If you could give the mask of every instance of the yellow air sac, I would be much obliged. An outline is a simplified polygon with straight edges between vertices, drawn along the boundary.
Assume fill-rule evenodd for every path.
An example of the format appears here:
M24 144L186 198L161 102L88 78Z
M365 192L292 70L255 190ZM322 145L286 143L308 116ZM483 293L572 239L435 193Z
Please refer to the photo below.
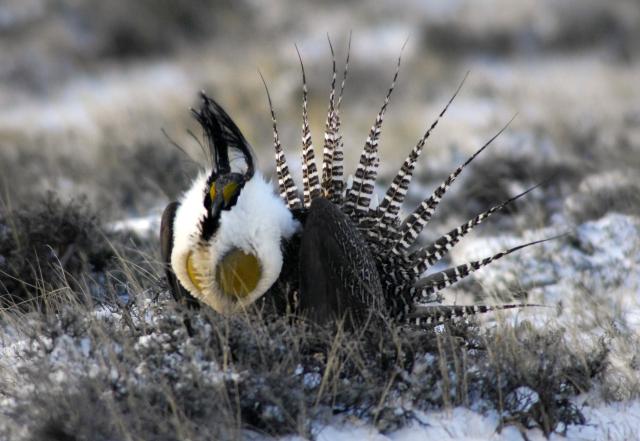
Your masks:
M192 258L193 253L191 251L187 258L187 272L190 279L193 284L197 289L202 294L201 278L201 274L197 272L193 263Z
M216 281L221 290L227 295L238 298L244 298L256 288L261 276L261 270L260 263L256 256L252 254L248 254L243 251L238 249L234 249L223 258L216 269Z

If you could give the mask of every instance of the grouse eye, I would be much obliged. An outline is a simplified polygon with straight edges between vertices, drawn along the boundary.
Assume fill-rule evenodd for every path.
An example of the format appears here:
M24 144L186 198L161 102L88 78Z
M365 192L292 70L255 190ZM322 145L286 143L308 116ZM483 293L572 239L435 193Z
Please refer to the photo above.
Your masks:
M227 205L228 206L232 199L235 195L240 185L236 182L230 182L224 186L223 189L222 194L225 205Z
M230 209L234 202L234 198L236 198L243 184L236 179L231 180L227 178L222 180L215 181L210 184L208 199L212 205L207 208L216 211L222 209ZM205 200L205 205L208 203Z

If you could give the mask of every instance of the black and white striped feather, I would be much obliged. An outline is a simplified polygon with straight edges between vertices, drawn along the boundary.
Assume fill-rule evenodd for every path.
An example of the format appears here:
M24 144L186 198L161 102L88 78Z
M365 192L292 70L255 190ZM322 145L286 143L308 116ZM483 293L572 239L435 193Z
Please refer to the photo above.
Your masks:
M343 195L345 183L344 180L344 153L342 136L340 134L341 121L340 116L340 109L344 91L348 75L348 70L350 58L351 38L351 33L349 36L346 59L340 88L340 92L335 107L334 118L332 122L332 126L335 133L335 140L333 150L332 162L327 164L327 168L331 170L331 182L329 186L329 190L328 199L337 204L341 204L343 200Z
M420 234L435 213L439 203L461 172L509 126L511 120L451 174L406 218L402 218L400 212L419 158L429 137L461 89L467 75L462 80L452 96L410 152L388 188L380 205L372 203L379 160L378 149L382 125L391 95L396 85L401 61L399 57L391 85L370 130L352 181L345 186L343 141L340 132L340 107L348 71L349 55L348 50L340 90L336 98L336 62L333 47L329 41L332 60L332 69L328 110L325 126L321 180L316 167L309 125L306 77L300 54L303 88L302 165L304 190L303 195L302 214L310 208L315 199L325 199L341 210L360 232L369 255L375 260L381 287L380 300L376 305L385 305L389 314L400 319L423 325L432 325L479 313L538 305L522 304L489 306L485 305L465 306L435 304L442 299L440 291L506 255L544 241L531 242L502 251L489 257L424 276L425 272L444 257L461 239L489 217L533 190L537 186L494 206L447 233L430 245L413 249ZM269 99L274 128L274 145L280 194L290 208L300 208L295 185L288 171L275 126L275 116Z
M276 172L278 180L279 193L281 197L290 209L301 209L301 203L298 190L294 180L290 172L284 152L279 139L279 135L277 127L277 121L270 94L265 80L260 72L260 76L263 82L267 96L272 121L274 150L275 150Z
M310 208L311 200L321 196L321 192L320 183L315 158L308 116L308 92L306 79L306 75L301 55L296 46L300 63L302 75L303 95L303 109L302 114L303 118L302 131L302 164L303 186L303 202L305 208Z
M379 163L378 147L384 116L388 107L391 95L395 88L399 73L401 62L401 55L398 59L395 73L390 87L382 105L370 130L362 152L360 156L359 163L354 176L351 188L347 189L346 201L344 205L345 210L348 214L354 213L356 218L360 219L369 214L372 196Z

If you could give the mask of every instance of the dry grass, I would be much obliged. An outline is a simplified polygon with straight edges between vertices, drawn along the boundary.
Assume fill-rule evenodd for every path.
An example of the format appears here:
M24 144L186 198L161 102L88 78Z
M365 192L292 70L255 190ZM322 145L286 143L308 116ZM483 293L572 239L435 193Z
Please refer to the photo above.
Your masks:
M585 420L570 398L588 390L606 372L608 353L603 343L589 353L570 343L559 330L538 329L524 322L519 325L505 323L487 330L468 322L430 332L388 322L350 331L332 326L323 328L256 309L237 317L222 317L205 308L198 311L179 309L168 294L157 262L144 251L144 243L132 249L129 241L115 237L109 243L114 260L100 269L92 268L90 279L81 275L87 268L66 267L63 272L55 259L59 277L34 279L30 269L14 275L41 287L39 302L24 303L21 308L5 308L0 315L4 344L19 343L19 355L1 367L6 374L0 388L0 394L8 405L1 411L10 422L4 427L5 435L17 440L20 427L33 439L76 440L141 439L240 439L250 431L273 435L291 433L312 436L312 422L330 421L332 415L346 415L368 421L387 432L414 420L413 411L479 405L500 411L503 423L540 428L547 434ZM81 204L59 207L78 217L76 237L97 236L94 223ZM32 208L30 221L48 225L40 210L51 206L54 198ZM66 238L76 243L78 255L90 256L97 243ZM183 322L188 316L195 333L189 338ZM45 244L46 236L36 236Z
M429 332L389 322L354 331L316 327L255 309L245 316L223 318L208 310L180 310L169 297L157 256L157 240L105 232L105 222L150 212L185 188L185 158L161 135L162 126L182 144L193 141L181 131L188 126L186 109L203 85L221 100L254 144L266 171L271 163L269 116L256 65L265 73L281 120L283 144L292 158L299 142L299 71L293 42L301 46L309 78L315 141L320 142L330 69L325 34L329 31L342 61L347 30L355 30L351 69L343 109L347 161L353 165L387 87L402 41L412 35L382 136L381 171L388 180L468 69L473 71L462 93L433 135L409 196L414 205L518 110L522 115L501 139L469 167L443 203L427 235L443 232L503 199L554 175L549 184L477 230L476 235L523 231L562 220L577 224L614 212L638 215L638 51L637 6L630 0L601 4L594 0L546 4L493 0L490 7L463 0L444 10L418 2L383 2L373 9L369 2L325 3L311 11L303 3L210 2L205 0L125 2L12 0L1 6L18 18L0 24L2 35L0 146L0 353L0 438L49 440L240 439L250 431L271 434L297 433L306 436L336 416L360 418L387 432L415 420L415 411L463 406L500 412L502 426L539 427L546 435L585 421L574 399L587 390L602 400L628 400L640 397L638 332L623 319L623 286L567 291L564 307L576 315L575 325L499 322L493 327L467 322ZM456 286L470 298L486 290L477 280ZM186 335L184 317L194 323L194 336ZM508 289L499 295L511 299L515 294ZM76 196L85 194L94 210ZM619 295L620 303L602 300Z

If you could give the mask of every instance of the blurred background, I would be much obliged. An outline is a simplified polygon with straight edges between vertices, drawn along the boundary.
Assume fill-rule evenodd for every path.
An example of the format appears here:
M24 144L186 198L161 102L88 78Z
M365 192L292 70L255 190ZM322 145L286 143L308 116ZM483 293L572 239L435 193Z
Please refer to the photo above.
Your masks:
M601 419L587 409L603 400L637 400L640 394L640 4L639 0L376 0L269 1L249 0L0 0L0 425L0 433L15 433L26 439L35 429L47 434L29 439L117 439L121 430L125 439L197 439L226 430L265 426L265 433L305 430L302 421L326 405L352 419L369 413L381 428L386 418L405 422L412 402L417 409L441 406L454 416L469 414L448 411L451 403L464 403L476 411L493 409L485 434L495 440L498 415L522 431L533 417L563 433L584 409L590 429L603 431L600 439L638 439L637 410L625 417L624 407L606 407ZM265 76L279 120L282 142L292 169L300 176L301 76L295 45L301 50L310 90L310 112L316 157L320 158L331 77L330 35L342 73L350 32L352 38L349 74L341 110L347 172L352 171L390 84L402 51L402 68L382 129L378 192L382 193L411 149L441 111L467 73L465 85L427 143L404 209L410 210L517 114L508 129L462 173L441 204L421 239L431 241L497 203L542 182L547 183L481 225L430 271L468 262L529 241L563 235L510 255L443 291L446 304L525 302L549 306L514 311L514 326L471 328L437 341L438 358L422 354L424 344L437 347L417 334L399 347L394 328L388 343L362 345L330 335L345 348L322 357L323 342L282 328L235 321L211 321L205 308L193 314L197 337L187 338L167 291L157 237L162 209L185 189L204 159L199 145L201 133L189 112L203 89L228 111L255 149L264 175L273 176L272 130L267 98L258 70ZM502 320L501 315L486 314L483 320Z
M353 32L350 71L342 112L347 161L354 164L393 75L396 61L407 38L399 82L386 119L381 142L382 178L388 180L469 71L464 88L432 137L419 168L419 185L412 189L413 204L517 113L514 123L466 174L442 208L441 222L453 223L513 193L553 176L553 184L527 204L529 215L502 219L523 228L564 221L576 222L596 218L610 210L638 213L640 152L640 6L636 0L493 1L326 1L307 4L292 0L265 2L253 0L109 0L0 0L0 182L3 207L25 204L52 191L64 198L85 194L104 219L112 221L159 213L166 203L183 191L202 157L197 143L187 132L199 133L189 112L202 88L217 99L233 117L257 151L263 171L272 173L270 120L265 92L257 71L261 70L270 88L290 162L299 160L301 78L294 44L300 48L309 80L314 139L318 154L327 104L331 66L327 35L331 36L341 70L344 60L349 32ZM174 141L190 153L191 159L172 145Z

